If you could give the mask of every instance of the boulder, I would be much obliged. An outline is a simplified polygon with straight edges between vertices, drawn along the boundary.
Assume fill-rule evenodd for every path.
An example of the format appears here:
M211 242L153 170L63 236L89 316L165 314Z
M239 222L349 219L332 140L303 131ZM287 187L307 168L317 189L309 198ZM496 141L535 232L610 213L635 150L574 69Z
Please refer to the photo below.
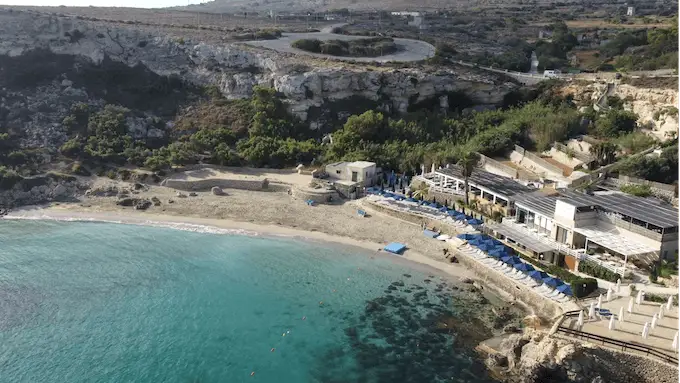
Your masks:
M499 353L491 353L488 357L486 361L487 366L491 369L496 368L506 368L508 365L508 360L506 356Z
M160 206L161 204L161 203L160 199L154 196L154 197L151 198L151 202L152 201L154 206Z
M187 195L179 191L177 191L176 194L177 197L180 198L186 198L187 196Z
M152 205L151 201L147 200L142 200L138 201L134 208L136 209L134 210L145 210L149 208Z
M170 204L174 203L175 201L171 199L169 199L168 202Z
M136 198L133 198L129 197L127 198L123 198L117 201L116 204L116 205L123 206L135 206L140 200Z
M198 194L194 192L190 192L188 195L192 197L194 197L198 196Z
M211 188L211 192L213 195L217 195L220 196L225 195L224 191L219 187L216 186Z
M63 185L62 184L58 184L53 190L52 193L54 197L61 197L65 195L68 191L68 189Z

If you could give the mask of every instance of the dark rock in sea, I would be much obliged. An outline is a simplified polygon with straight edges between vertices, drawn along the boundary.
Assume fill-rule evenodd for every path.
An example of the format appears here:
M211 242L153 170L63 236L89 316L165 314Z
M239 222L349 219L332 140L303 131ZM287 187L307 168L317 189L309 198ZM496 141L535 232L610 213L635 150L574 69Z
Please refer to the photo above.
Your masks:
M412 276L409 274L403 274L404 277L409 278Z
M392 283L393 286L397 286L402 287L404 286L404 282L400 281L396 281Z
M424 279L424 283L429 283L432 281L429 279Z

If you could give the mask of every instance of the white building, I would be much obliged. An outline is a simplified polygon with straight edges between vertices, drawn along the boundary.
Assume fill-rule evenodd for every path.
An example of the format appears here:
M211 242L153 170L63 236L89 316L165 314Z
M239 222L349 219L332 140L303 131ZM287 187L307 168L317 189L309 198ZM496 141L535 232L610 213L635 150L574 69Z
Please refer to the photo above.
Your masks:
M377 169L375 163L366 161L356 161L354 162L339 162L326 165L325 168L330 180L358 183L364 186L371 186L375 184L377 176Z
M671 206L655 199L638 197L618 192L606 192L590 195L573 191L561 190L558 195L548 196L541 194L528 195L515 201L515 216L508 224L516 229L519 224L528 231L544 237L557 246L555 250L562 245L566 249L581 249L582 254L591 251L617 256L623 259L638 259L643 262L648 263L659 259L673 259L678 249L678 210ZM497 227L501 233L504 229L505 222ZM520 242L521 238L513 238Z
M627 7L627 11L626 15L629 16L634 16L635 12L635 8L633 7Z

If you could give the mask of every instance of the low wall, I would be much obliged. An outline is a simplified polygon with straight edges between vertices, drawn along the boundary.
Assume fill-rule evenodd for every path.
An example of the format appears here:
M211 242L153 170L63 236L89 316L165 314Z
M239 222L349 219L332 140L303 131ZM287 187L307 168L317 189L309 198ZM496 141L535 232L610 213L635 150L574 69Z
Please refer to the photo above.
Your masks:
M291 187L291 195L295 198L307 201L307 200L311 200L318 204L336 203L342 200L339 195L335 190L321 189L317 190L307 189L303 189L296 187Z
M575 157L575 156L571 157L566 153L554 147L550 151L550 155L554 160L559 162L572 169L572 170L577 168L583 165L585 162Z
M392 209L373 203L364 199L363 203L368 205L371 209L399 219L419 225L425 224L428 227L434 227L443 234L447 234L453 236L459 234L454 227L439 220L435 220Z
M517 154L520 156L514 155L515 159L519 159L518 163L527 168L531 169L535 172L551 173L555 176L563 177L563 169L549 163L547 161L517 145L515 145L515 151L511 154Z
M485 170L492 173L507 177L514 178L518 178L518 173L517 169L499 162L480 153L480 162Z
M462 253L456 249L454 250L460 262L475 273L482 281L490 283L503 288L504 291L533 309L535 314L542 318L549 320L557 316L562 314L563 311L557 303L536 293L530 288L525 285L521 285L514 280L482 264L476 260Z
M208 191L213 187L219 187L225 189L235 189L257 191L262 191L266 190L273 191L281 191L289 189L287 185L265 182L265 180L247 180L225 179L213 179L195 180L191 181L187 180L167 179L161 182L161 186L165 186L174 189L188 191Z
M619 187L627 185L649 185L652 195L669 200L675 198L675 186L673 185L666 184L640 179L635 178L623 175L621 175L617 178L608 178L607 181Z

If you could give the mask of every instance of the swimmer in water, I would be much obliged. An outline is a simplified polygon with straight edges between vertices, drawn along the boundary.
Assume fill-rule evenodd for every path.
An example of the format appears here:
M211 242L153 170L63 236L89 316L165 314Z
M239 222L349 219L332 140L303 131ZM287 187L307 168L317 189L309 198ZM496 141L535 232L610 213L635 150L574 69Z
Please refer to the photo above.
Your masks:
M271 348L270 352L274 352L275 350L275 348Z
M306 320L306 316L304 316L303 315L302 320Z

